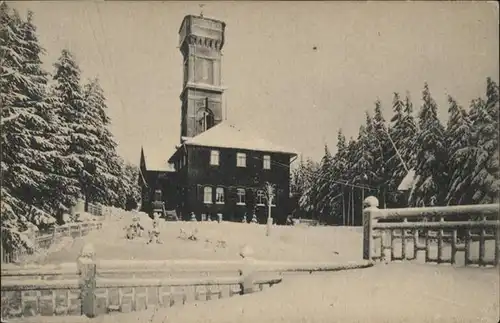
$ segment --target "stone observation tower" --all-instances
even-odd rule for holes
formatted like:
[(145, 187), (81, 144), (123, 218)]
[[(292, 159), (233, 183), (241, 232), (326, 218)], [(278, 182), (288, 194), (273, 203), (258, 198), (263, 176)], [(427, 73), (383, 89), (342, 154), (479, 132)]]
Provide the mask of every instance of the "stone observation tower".
[[(278, 146), (263, 138), (257, 137), (255, 133), (247, 133), (223, 119), (222, 100), (224, 89), (221, 83), (221, 52), (225, 42), (225, 25), (223, 21), (206, 18), (201, 14), (184, 16), (179, 32), (179, 48), (183, 58), (183, 84), (180, 99), (182, 103), (180, 144), (176, 145), (174, 151), (162, 165), (169, 164), (168, 168), (154, 167), (152, 158), (147, 158), (141, 150), (141, 183), (144, 205), (143, 210), (152, 214), (158, 201), (164, 201), (166, 212), (175, 213), (179, 219), (190, 220), (193, 214), (198, 221), (208, 217), (241, 222), (247, 222), (251, 216), (254, 222), (267, 223), (270, 212), (277, 223), (285, 224), (290, 207), (290, 163), (298, 154), (292, 150)], [(268, 182), (274, 186), (273, 206), (266, 205), (264, 190)], [(162, 147), (158, 147), (158, 151), (164, 151)]]
[(194, 137), (216, 125), (222, 121), (222, 99), (223, 89), (221, 85), (221, 52), (224, 42), (225, 23), (221, 21), (198, 16), (189, 15), (184, 18), (179, 31), (179, 47), (183, 57), (183, 87), (180, 97), (182, 103), (181, 114), (181, 143), (190, 138)]

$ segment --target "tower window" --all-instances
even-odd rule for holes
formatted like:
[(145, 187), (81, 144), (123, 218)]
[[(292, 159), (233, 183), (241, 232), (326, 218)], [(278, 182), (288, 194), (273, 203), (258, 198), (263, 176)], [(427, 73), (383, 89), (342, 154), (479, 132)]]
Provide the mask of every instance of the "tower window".
[(271, 169), (271, 156), (269, 155), (265, 155), (263, 158), (263, 168), (266, 169)]
[(212, 202), (212, 187), (207, 186), (205, 187), (204, 188), (204, 203), (207, 204), (211, 204)]
[(184, 84), (185, 86), (188, 81), (189, 75), (188, 70), (189, 66), (188, 64), (188, 60), (187, 58), (184, 62), (183, 72), (184, 74)]
[(205, 107), (199, 110), (197, 117), (198, 122), (200, 131), (203, 132), (209, 129), (214, 126), (214, 116), (211, 110)]
[(214, 62), (212, 59), (200, 58), (198, 57), (194, 60), (196, 61), (195, 66), (195, 70), (196, 82), (198, 82), (206, 84), (213, 84), (214, 76)]
[(237, 191), (237, 204), (240, 205), (245, 205), (246, 201), (246, 194), (245, 189), (238, 188)]
[(246, 154), (244, 153), (237, 153), (237, 167), (246, 167)]
[(217, 187), (216, 190), (216, 203), (219, 204), (224, 204), (224, 189), (221, 187)]
[(210, 165), (218, 166), (219, 164), (219, 151), (217, 150), (213, 150), (211, 151), (210, 160)]

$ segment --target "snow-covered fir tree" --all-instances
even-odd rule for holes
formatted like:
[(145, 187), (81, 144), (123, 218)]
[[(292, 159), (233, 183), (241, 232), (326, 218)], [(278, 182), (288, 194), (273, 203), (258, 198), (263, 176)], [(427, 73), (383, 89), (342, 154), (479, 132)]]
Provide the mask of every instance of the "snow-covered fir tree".
[(446, 132), (447, 144), (449, 160), (448, 161), (448, 169), (450, 176), (450, 183), (447, 191), (446, 204), (460, 204), (472, 202), (464, 200), (466, 191), (470, 189), (471, 181), (471, 169), (466, 168), (474, 155), (474, 150), (471, 144), (471, 123), (467, 112), (463, 107), (459, 106), (453, 97), (449, 96), (448, 101), (450, 106), (448, 111), (449, 115)]
[(337, 223), (342, 223), (344, 212), (343, 206), (344, 192), (346, 178), (348, 157), (347, 154), (347, 146), (346, 139), (341, 129), (338, 130), (337, 137), (336, 153), (332, 159), (332, 171), (330, 175), (330, 188), (328, 198), (332, 214), (336, 219), (331, 219)]
[(417, 178), (415, 186), (410, 195), (411, 206), (426, 206), (443, 205), (446, 196), (448, 185), (447, 163), (445, 135), (445, 130), (438, 118), (437, 113), (437, 105), (432, 97), (426, 82), (422, 94), (423, 103), (419, 113), (419, 131), (416, 141), (416, 164), (415, 171)]
[(80, 71), (70, 52), (63, 49), (60, 59), (54, 64), (56, 68), (53, 83), (49, 85), (49, 75), (42, 67), (43, 48), (39, 43), (32, 12), (28, 11), (25, 20), (4, 2), (0, 3), (0, 60), (1, 74), (0, 83), (1, 117), (1, 196), (2, 246), (8, 251), (20, 248), (29, 249), (35, 245), (23, 232), (34, 224), (40, 229), (53, 225), (56, 218), (61, 221), (63, 212), (68, 212), (78, 196), (91, 196), (88, 200), (124, 207), (138, 202), (137, 168), (124, 162), (116, 153), (116, 144), (110, 131), (103, 91), (97, 80), (91, 80), (83, 92), (80, 86)]
[(86, 202), (109, 204), (115, 204), (119, 199), (118, 191), (123, 188), (120, 178), (123, 172), (124, 165), (117, 155), (116, 150), (117, 145), (111, 132), (109, 129), (110, 119), (107, 115), (107, 107), (105, 101), (104, 91), (101, 87), (97, 78), (95, 78), (87, 83), (84, 88), (84, 98), (86, 105), (86, 111), (84, 118), (85, 127), (81, 127), (76, 130), (78, 140), (81, 150), (75, 152), (80, 155), (80, 159), (84, 164), (82, 176), (80, 178), (80, 186), (84, 195)]
[(390, 141), (385, 119), (382, 113), (381, 103), (378, 99), (375, 103), (375, 112), (372, 120), (373, 126), (371, 129), (372, 131), (370, 136), (374, 139), (372, 148), (372, 154), (374, 158), (372, 168), (374, 177), (373, 180), (373, 184), (379, 191), (379, 199), (382, 207), (387, 207), (387, 197), (389, 189), (388, 184), (390, 184), (388, 180), (393, 172), (387, 168), (388, 159), (395, 154), (393, 146)]
[(51, 170), (50, 156), (54, 153), (55, 148), (49, 140), (54, 131), (53, 119), (47, 95), (47, 74), (42, 68), (41, 56), (45, 52), (39, 44), (33, 20), (33, 12), (28, 12), (26, 21), (22, 20), (16, 11), (11, 12), (5, 3), (1, 3), (1, 58), (2, 76), (0, 81), (2, 106), (1, 166), (2, 174), (2, 236), (7, 247), (28, 248), (30, 243), (19, 233), (26, 229), (29, 222), (41, 227), (47, 227), (55, 222), (45, 198), (49, 190), (47, 175)]
[(317, 210), (319, 213), (320, 219), (324, 220), (330, 215), (331, 211), (330, 194), (332, 175), (332, 167), (333, 163), (332, 156), (327, 145), (325, 143), (324, 151), (324, 155), (322, 159), (318, 170), (316, 187)]
[(406, 164), (409, 170), (413, 169), (416, 165), (416, 136), (419, 130), (413, 114), (413, 105), (411, 101), (410, 95), (411, 94), (407, 93), (405, 99), (404, 108), (403, 123), (405, 130), (406, 143), (399, 149)]
[(367, 137), (365, 137), (366, 133), (366, 128), (362, 126), (360, 129), (360, 133), (357, 141), (352, 138), (349, 139), (349, 143), (347, 145), (347, 172), (344, 174), (342, 191), (343, 197), (343, 216), (346, 225), (353, 225), (355, 213), (354, 207), (355, 209), (356, 200), (355, 196), (359, 187), (353, 185), (358, 183), (362, 178), (366, 181), (368, 177), (365, 177), (364, 174), (369, 173), (370, 169), (365, 162), (371, 159), (369, 152), (367, 150), (363, 150), (361, 141), (367, 144)]
[(388, 138), (391, 142), (392, 149), (386, 162), (387, 178), (389, 179), (388, 188), (388, 205), (392, 207), (403, 207), (408, 205), (403, 193), (397, 191), (401, 182), (413, 166), (412, 159), (414, 159), (414, 140), (416, 133), (416, 128), (412, 113), (412, 107), (408, 94), (404, 102), (398, 93), (394, 93), (393, 102), (393, 108), (394, 114), (390, 121), (389, 132)]
[(471, 173), (471, 189), (468, 191), (466, 200), (472, 200), (472, 203), (491, 203), (498, 200), (499, 184), (498, 120), (499, 102), (499, 94), (498, 85), (488, 77), (486, 91), (486, 100), (480, 98), (473, 101), (470, 113), (470, 117), (472, 122), (472, 136), (471, 141), (474, 148), (474, 158), (469, 160), (468, 167)]
[(307, 159), (302, 169), (300, 175), (302, 179), (303, 183), (303, 190), (298, 202), (299, 206), (303, 212), (311, 214), (317, 218), (317, 201), (316, 197), (317, 185), (316, 186), (318, 175), (319, 169), (319, 165), (315, 162), (310, 159)]
[(347, 167), (350, 169), (349, 176), (349, 180), (358, 184), (372, 186), (376, 186), (380, 179), (378, 176), (376, 166), (376, 156), (380, 156), (380, 147), (377, 140), (374, 136), (373, 121), (372, 117), (367, 113), (365, 114), (366, 120), (365, 125), (360, 126), (358, 134), (357, 141), (351, 143), (351, 153), (349, 156), (349, 161), (353, 167)]
[(58, 59), (54, 64), (55, 70), (53, 77), (53, 84), (51, 88), (51, 93), (54, 97), (53, 107), (57, 115), (57, 119), (59, 124), (58, 135), (53, 137), (54, 144), (58, 146), (60, 150), (60, 154), (55, 162), (58, 170), (57, 175), (51, 178), (51, 185), (58, 189), (58, 194), (52, 197), (51, 201), (58, 209), (58, 217), (61, 219), (62, 214), (69, 211), (68, 208), (75, 203), (77, 198), (82, 197), (83, 193), (80, 185), (84, 176), (89, 176), (83, 170), (85, 166), (81, 157), (85, 154), (82, 147), (85, 144), (90, 145), (94, 137), (86, 138), (86, 134), (81, 132), (87, 111), (85, 102), (80, 84), (80, 70), (72, 55), (68, 50), (64, 49)]

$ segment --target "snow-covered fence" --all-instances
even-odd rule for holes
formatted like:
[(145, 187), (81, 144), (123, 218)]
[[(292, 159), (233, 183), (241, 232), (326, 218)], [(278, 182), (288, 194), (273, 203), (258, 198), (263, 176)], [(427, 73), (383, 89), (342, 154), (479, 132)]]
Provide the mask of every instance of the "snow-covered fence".
[(40, 315), (81, 315), (80, 286), (78, 271), (75, 263), (69, 263), (68, 264), (37, 266), (27, 266), (21, 267), (14, 265), (2, 265), (1, 272), (1, 312), (2, 318), (21, 317)]
[(320, 224), (319, 220), (309, 219), (297, 219), (297, 223), (295, 223), (299, 225), (312, 226), (318, 226)]
[(281, 276), (273, 272), (259, 274), (251, 260), (233, 261), (176, 260), (139, 261), (118, 260), (101, 260), (95, 262), (96, 270), (96, 275), (92, 278), (95, 282), (96, 303), (90, 313), (83, 313), (89, 316), (105, 314), (111, 311), (118, 311), (125, 312), (142, 310), (152, 306), (169, 307), (199, 300), (211, 300), (263, 290), (267, 286), (271, 286), (281, 281)]
[(37, 233), (33, 240), (33, 250), (28, 251), (26, 250), (13, 250), (9, 252), (5, 251), (2, 252), (2, 263), (12, 263), (20, 261), (20, 259), (40, 249), (48, 249), (53, 244), (63, 237), (69, 237), (74, 238), (83, 236), (94, 230), (98, 230), (102, 228), (102, 222), (98, 221), (85, 222), (71, 223), (54, 227), (48, 232)]
[[(498, 266), (500, 257), (500, 223), (499, 218), (500, 204), (469, 205), (438, 207), (408, 208), (394, 209), (378, 209), (378, 201), (375, 197), (371, 196), (364, 200), (365, 208), (363, 214), (363, 258), (369, 260), (381, 260), (385, 261), (398, 260), (419, 260), (419, 251), (424, 253), (424, 262), (487, 266)], [(464, 253), (463, 261), (458, 257), (460, 252)]]
[(259, 264), (247, 259), (235, 262), (186, 260), (152, 261), (116, 261), (96, 260), (93, 248), (85, 245), (76, 263), (71, 263), (54, 266), (17, 266), (13, 265), (3, 266), (1, 271), (2, 317), (6, 318), (39, 315), (49, 316), (56, 315), (84, 315), (93, 317), (115, 311), (125, 312), (142, 310), (154, 306), (168, 307), (198, 300), (211, 300), (259, 291), (268, 286), (281, 282), (281, 276), (275, 272), (259, 272)]
[(95, 216), (102, 216), (103, 214), (103, 208), (101, 205), (97, 204), (95, 204), (89, 203), (88, 205), (87, 212)]

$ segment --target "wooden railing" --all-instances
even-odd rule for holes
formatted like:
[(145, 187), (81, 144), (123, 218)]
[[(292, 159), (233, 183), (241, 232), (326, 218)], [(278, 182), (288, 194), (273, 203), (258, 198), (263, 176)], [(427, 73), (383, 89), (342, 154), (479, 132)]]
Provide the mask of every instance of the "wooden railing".
[(100, 205), (89, 203), (88, 205), (87, 212), (95, 216), (103, 216), (103, 207)]
[[(406, 208), (396, 209), (378, 209), (378, 201), (375, 197), (371, 196), (364, 200), (365, 207), (363, 214), (363, 258), (369, 260), (381, 260), (386, 262), (396, 260), (421, 260), (425, 262), (440, 263), (487, 266), (498, 266), (500, 257), (500, 223), (499, 219), (500, 205), (496, 204), (449, 206), (441, 207)], [(459, 252), (464, 254), (463, 261), (458, 261)], [(419, 256), (422, 252), (424, 256), (422, 260)]]
[(245, 261), (235, 262), (226, 267), (227, 263), (222, 261), (206, 262), (196, 260), (174, 261), (96, 261), (92, 247), (85, 245), (76, 263), (45, 266), (24, 266), (6, 265), (1, 268), (2, 318), (41, 315), (83, 315), (93, 317), (115, 311), (125, 312), (142, 310), (152, 306), (168, 307), (198, 300), (210, 300), (258, 291), (281, 282), (282, 278), (275, 272), (258, 274), (251, 262)]
[(327, 271), (335, 271), (372, 266), (371, 262), (341, 264), (335, 263), (308, 263), (260, 261), (249, 258), (235, 261), (184, 260), (155, 260), (143, 261), (121, 260), (97, 260), (92, 245), (84, 245), (76, 263), (40, 266), (31, 265), (27, 266), (6, 265), (1, 267), (2, 318), (41, 315), (45, 316), (60, 315), (83, 315), (94, 317), (112, 312), (123, 312), (138, 311), (153, 307), (171, 307), (195, 301), (213, 300), (261, 291), (281, 282), (284, 273)]
[(32, 253), (39, 249), (48, 249), (53, 244), (63, 237), (70, 237), (74, 238), (86, 235), (93, 230), (98, 230), (102, 228), (102, 222), (98, 221), (90, 222), (71, 223), (54, 227), (48, 232), (37, 233), (37, 235), (33, 237), (34, 247), (32, 251), (22, 250), (3, 251), (1, 262), (4, 263), (13, 263), (18, 261), (23, 257)]

